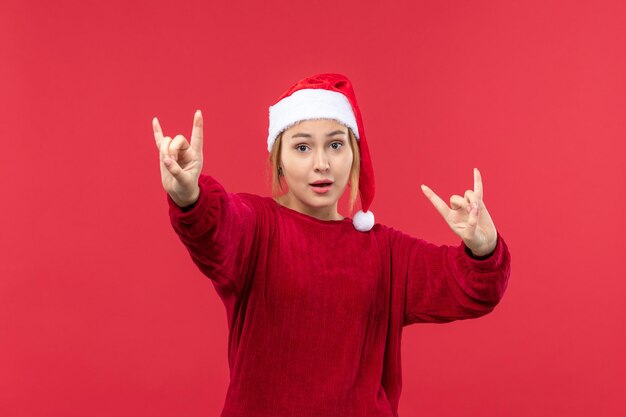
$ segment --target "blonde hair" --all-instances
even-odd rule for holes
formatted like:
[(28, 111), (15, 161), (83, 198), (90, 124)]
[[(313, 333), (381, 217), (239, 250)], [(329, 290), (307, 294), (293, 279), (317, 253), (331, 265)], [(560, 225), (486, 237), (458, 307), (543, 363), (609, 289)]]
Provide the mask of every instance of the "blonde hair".
[[(268, 159), (271, 174), (272, 196), (274, 199), (285, 192), (284, 183), (284, 177), (279, 174), (279, 162), (281, 153), (283, 131), (278, 136), (274, 142)], [(349, 140), (353, 155), (353, 159), (350, 172), (349, 180), (347, 185), (350, 189), (349, 209), (351, 213), (358, 196), (360, 169), (360, 151), (357, 140), (350, 128), (348, 128)]]

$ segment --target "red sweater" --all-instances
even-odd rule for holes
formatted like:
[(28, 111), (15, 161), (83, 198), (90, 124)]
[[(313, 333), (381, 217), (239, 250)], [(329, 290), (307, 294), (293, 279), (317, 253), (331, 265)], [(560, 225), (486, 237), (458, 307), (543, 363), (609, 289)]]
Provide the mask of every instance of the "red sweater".
[(193, 261), (212, 282), (226, 308), (229, 332), (228, 349), (230, 381), (221, 417), (396, 417), (401, 390), (401, 338), (403, 327), (418, 322), (440, 323), (479, 317), (488, 313), (497, 305), (506, 289), (510, 270), (510, 256), (505, 242), (499, 234), (495, 251), (483, 259), (475, 259), (463, 242), (458, 246), (437, 246), (378, 223), (368, 232), (356, 231), (349, 217), (342, 220), (320, 220), (280, 205), (271, 198), (247, 193), (228, 193), (213, 177), (203, 174), (199, 178), (200, 194), (195, 204), (183, 210), (167, 195), (171, 223), (190, 254)]

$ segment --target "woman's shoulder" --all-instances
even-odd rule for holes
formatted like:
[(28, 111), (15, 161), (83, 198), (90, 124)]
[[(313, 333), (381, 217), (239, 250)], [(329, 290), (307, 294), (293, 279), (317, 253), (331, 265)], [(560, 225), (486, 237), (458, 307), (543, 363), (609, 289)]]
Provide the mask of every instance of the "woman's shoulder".
[(393, 226), (384, 223), (380, 223), (376, 222), (371, 230), (379, 234), (382, 234), (386, 236), (392, 236), (398, 234), (405, 234), (404, 232)]
[(235, 194), (240, 198), (245, 201), (249, 204), (256, 207), (269, 210), (276, 209), (277, 203), (270, 197), (254, 193), (248, 192), (237, 192), (233, 194)]
[(264, 224), (268, 225), (272, 223), (271, 219), (275, 219), (278, 214), (278, 204), (270, 197), (250, 192), (236, 192), (232, 194), (245, 204), (254, 214), (258, 225)]
[(384, 242), (390, 246), (398, 246), (411, 245), (424, 240), (415, 236), (411, 233), (391, 225), (380, 223), (376, 223), (372, 229), (372, 231), (376, 236), (378, 240)]

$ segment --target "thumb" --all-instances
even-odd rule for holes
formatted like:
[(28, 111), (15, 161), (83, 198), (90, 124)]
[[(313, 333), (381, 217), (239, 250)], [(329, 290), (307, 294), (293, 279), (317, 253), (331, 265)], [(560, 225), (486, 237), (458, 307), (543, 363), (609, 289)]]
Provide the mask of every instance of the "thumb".
[(473, 235), (477, 225), (480, 212), (480, 208), (477, 202), (472, 202), (468, 220), (468, 228), (471, 233), (471, 235)]
[(170, 174), (175, 177), (178, 182), (181, 183), (184, 181), (184, 173), (182, 169), (179, 164), (168, 155), (163, 156), (163, 163)]

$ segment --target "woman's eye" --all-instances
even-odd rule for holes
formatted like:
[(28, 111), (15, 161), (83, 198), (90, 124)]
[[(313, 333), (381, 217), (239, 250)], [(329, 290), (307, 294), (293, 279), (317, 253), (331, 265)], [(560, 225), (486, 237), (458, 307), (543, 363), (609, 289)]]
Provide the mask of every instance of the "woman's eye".
[[(340, 149), (343, 145), (341, 142), (332, 142), (330, 146), (335, 150), (336, 150)], [(298, 151), (303, 152), (305, 152), (308, 147), (307, 145), (301, 144), (295, 147)]]

